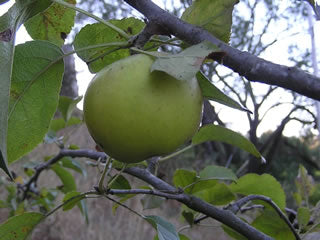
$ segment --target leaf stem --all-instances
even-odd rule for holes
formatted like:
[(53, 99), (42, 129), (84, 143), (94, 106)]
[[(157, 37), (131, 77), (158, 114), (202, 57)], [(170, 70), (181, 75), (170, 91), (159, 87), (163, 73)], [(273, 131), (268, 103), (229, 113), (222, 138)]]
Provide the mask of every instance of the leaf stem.
[(112, 185), (116, 180), (123, 172), (127, 166), (129, 164), (125, 163), (120, 171), (120, 172), (117, 173), (117, 175), (114, 175), (116, 176), (112, 179), (111, 180), (108, 184), (107, 187), (107, 189), (110, 189)]
[(175, 157), (180, 154), (190, 149), (196, 145), (191, 145), (193, 144), (189, 145), (173, 153), (159, 159), (158, 162), (160, 163), (165, 161), (171, 158)]
[(103, 184), (104, 179), (107, 172), (108, 172), (109, 166), (112, 162), (112, 158), (108, 156), (107, 161), (102, 174), (101, 174), (98, 184), (98, 188), (101, 193), (104, 191)]
[(70, 202), (78, 198), (86, 198), (86, 195), (98, 195), (98, 192), (94, 191), (90, 191), (83, 193), (76, 196), (72, 197), (66, 201), (56, 207), (44, 216), (47, 217), (48, 217), (58, 210), (65, 205)]
[(61, 5), (67, 8), (72, 9), (86, 15), (90, 17), (107, 26), (112, 29), (118, 33), (123, 37), (128, 40), (130, 39), (130, 35), (129, 35), (121, 29), (112, 24), (111, 23), (104, 20), (84, 10), (77, 7), (72, 4), (70, 4), (61, 0), (51, 0), (51, 1)]
[(122, 207), (126, 208), (128, 210), (138, 216), (145, 220), (145, 216), (132, 209), (124, 204), (110, 197), (106, 194), (103, 195), (103, 196), (115, 203), (121, 206)]

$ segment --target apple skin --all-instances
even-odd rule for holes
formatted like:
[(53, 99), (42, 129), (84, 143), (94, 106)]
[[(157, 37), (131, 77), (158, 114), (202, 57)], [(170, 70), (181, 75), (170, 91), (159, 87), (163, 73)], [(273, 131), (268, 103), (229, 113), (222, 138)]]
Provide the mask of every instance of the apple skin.
[(137, 163), (150, 157), (165, 155), (172, 152), (184, 143), (192, 138), (198, 129), (201, 122), (203, 99), (197, 80), (185, 81), (178, 80), (161, 71), (149, 72), (154, 60), (145, 54), (137, 54), (118, 61), (102, 69), (93, 79), (89, 85), (84, 98), (84, 119), (90, 133), (97, 144), (110, 156), (119, 161), (127, 163)]

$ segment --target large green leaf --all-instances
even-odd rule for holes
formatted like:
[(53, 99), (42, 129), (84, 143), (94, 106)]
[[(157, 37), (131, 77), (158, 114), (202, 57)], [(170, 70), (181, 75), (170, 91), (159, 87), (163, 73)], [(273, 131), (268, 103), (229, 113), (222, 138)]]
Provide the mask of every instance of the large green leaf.
[(269, 236), (272, 237), (277, 240), (292, 240), (296, 239), (294, 235), (288, 226), (283, 219), (280, 218), (278, 214), (275, 211), (267, 209), (263, 211), (261, 215), (256, 218), (252, 223), (252, 226), (263, 232)]
[(205, 29), (211, 33), (218, 38), (225, 42), (228, 42), (230, 38), (232, 21), (232, 12), (235, 4), (238, 3), (238, 0), (196, 0), (190, 7), (186, 9), (181, 18), (186, 21), (190, 23), (201, 27)]
[(235, 200), (235, 195), (224, 182), (216, 182), (212, 187), (206, 188), (200, 191), (197, 190), (196, 192), (192, 194), (209, 203), (215, 205), (225, 205), (229, 203), (234, 200)]
[(209, 42), (205, 41), (187, 48), (183, 51), (177, 54), (158, 54), (157, 58), (151, 67), (151, 71), (157, 70), (159, 71), (163, 71), (177, 79), (182, 80), (189, 80), (195, 77), (197, 72), (199, 71), (205, 58), (211, 53), (218, 50), (216, 46)]
[(199, 174), (201, 179), (209, 179), (224, 180), (228, 180), (235, 181), (236, 182), (238, 178), (237, 177), (232, 170), (221, 166), (212, 165), (204, 168)]
[(0, 239), (3, 240), (22, 240), (26, 239), (33, 229), (44, 217), (42, 214), (34, 212), (27, 212), (20, 215), (15, 216), (10, 218), (0, 226)]
[(34, 148), (42, 140), (50, 125), (50, 122), (55, 112), (58, 105), (59, 93), (61, 86), (64, 67), (61, 57), (63, 54), (59, 47), (49, 42), (37, 40), (16, 46), (15, 59), (13, 67), (11, 88), (10, 91), (10, 97), (8, 123), (8, 158), (9, 162), (13, 162)]
[(15, 33), (18, 28), (22, 24), (27, 20), (38, 13), (44, 10), (51, 5), (51, 0), (36, 1), (38, 0), (25, 0), (16, 2), (5, 14), (0, 17), (0, 80), (1, 84), (0, 93), (0, 159), (0, 167), (10, 176), (11, 176), (7, 166), (7, 139), (8, 121), (9, 101), (12, 71), (14, 51), (14, 45)]
[[(101, 23), (96, 23), (94, 24), (86, 25), (76, 36), (74, 42), (74, 47), (76, 51), (82, 48), (95, 45), (102, 44), (117, 42), (127, 43), (127, 39), (126, 39), (112, 29), (105, 25)], [(77, 55), (84, 61), (88, 64), (89, 70), (93, 73), (100, 71), (103, 67), (113, 62), (125, 57), (130, 56), (129, 49), (121, 49), (104, 56), (106, 53), (116, 49), (118, 46), (110, 46), (106, 47), (95, 48), (90, 50), (82, 51), (77, 52)], [(138, 34), (142, 30), (145, 25), (142, 21), (131, 17), (120, 20), (110, 20), (109, 22), (121, 29), (132, 36)], [(95, 61), (91, 62), (93, 59), (97, 59)]]
[[(71, 30), (74, 25), (75, 11), (64, 7), (56, 3), (55, 3), (47, 9), (45, 11), (38, 14), (30, 19), (24, 24), (30, 36), (34, 39), (43, 40), (47, 40), (59, 46), (63, 45), (64, 41), (68, 34)], [(76, 0), (65, 0), (71, 4), (76, 4)]]
[(174, 226), (170, 223), (166, 221), (162, 218), (158, 216), (146, 216), (145, 218), (157, 231), (157, 233), (159, 240), (179, 240), (179, 237), (177, 232)]
[(258, 158), (263, 158), (256, 148), (253, 143), (252, 143), (246, 138), (240, 134), (231, 130), (217, 125), (209, 124), (203, 127), (196, 133), (192, 139), (192, 144), (196, 145), (207, 141), (217, 141), (233, 145), (234, 146), (238, 147), (243, 150), (244, 150)]
[(206, 99), (211, 100), (230, 107), (233, 108), (244, 111), (250, 112), (249, 110), (243, 107), (237, 102), (231, 98), (226, 95), (215, 86), (200, 72), (197, 73), (197, 78), (203, 95)]
[[(188, 186), (190, 186), (198, 180), (197, 175), (195, 171), (191, 171), (183, 169), (177, 169), (174, 174), (173, 178), (173, 182), (176, 187), (179, 187), (184, 188)], [(189, 193), (190, 193), (192, 188), (186, 188), (186, 192)]]
[[(262, 195), (270, 198), (276, 203), (278, 207), (283, 210), (286, 205), (286, 199), (284, 191), (281, 186), (279, 182), (272, 176), (268, 174), (259, 175), (257, 174), (248, 174), (238, 179), (237, 183), (233, 183), (229, 186), (231, 190), (235, 193), (243, 195), (249, 195), (253, 194), (258, 195)], [(269, 207), (270, 205), (266, 203), (261, 203)]]

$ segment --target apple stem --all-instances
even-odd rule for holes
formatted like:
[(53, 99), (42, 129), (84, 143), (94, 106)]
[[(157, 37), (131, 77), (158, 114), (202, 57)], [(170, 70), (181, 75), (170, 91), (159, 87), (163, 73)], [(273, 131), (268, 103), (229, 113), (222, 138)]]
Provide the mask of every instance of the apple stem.
[(103, 184), (105, 176), (106, 175), (108, 175), (106, 174), (110, 172), (107, 170), (111, 169), (112, 160), (113, 160), (112, 158), (108, 156), (107, 161), (102, 174), (99, 180), (98, 185), (99, 192), (102, 193), (104, 190)]

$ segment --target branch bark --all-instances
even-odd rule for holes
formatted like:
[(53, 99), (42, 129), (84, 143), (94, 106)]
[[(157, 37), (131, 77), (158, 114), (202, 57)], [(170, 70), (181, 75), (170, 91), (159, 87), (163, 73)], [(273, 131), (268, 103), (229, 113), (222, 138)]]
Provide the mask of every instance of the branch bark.
[(166, 31), (190, 44), (196, 44), (206, 40), (211, 42), (219, 47), (226, 55), (223, 59), (222, 64), (236, 72), (240, 75), (246, 77), (249, 81), (265, 83), (265, 84), (277, 86), (294, 91), (310, 98), (320, 100), (320, 78), (296, 68), (273, 63), (258, 57), (247, 52), (243, 52), (228, 45), (215, 37), (208, 32), (201, 28), (187, 23), (165, 11), (149, 0), (125, 0), (127, 3), (140, 12), (149, 20), (163, 27)]

